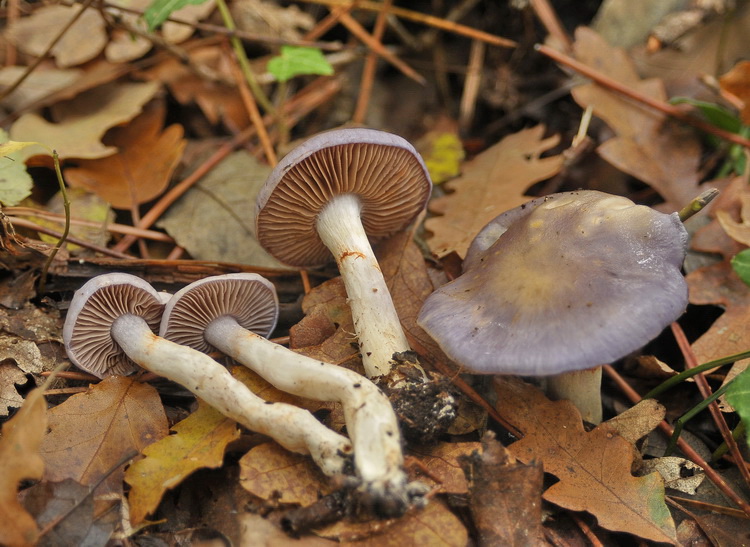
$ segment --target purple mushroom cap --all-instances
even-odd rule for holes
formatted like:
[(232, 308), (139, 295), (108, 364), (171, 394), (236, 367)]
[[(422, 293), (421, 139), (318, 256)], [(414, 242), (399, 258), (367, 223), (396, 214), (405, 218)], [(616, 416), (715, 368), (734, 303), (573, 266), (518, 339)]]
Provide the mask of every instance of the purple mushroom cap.
[(473, 372), (490, 374), (551, 375), (589, 368), (618, 359), (643, 346), (683, 313), (687, 305), (687, 286), (681, 271), (688, 236), (677, 214), (664, 214), (621, 197), (594, 191), (581, 191), (556, 194), (540, 198), (498, 216), (476, 238), (467, 255), (463, 274), (427, 297), (417, 322), (434, 338), (449, 357)]
[(338, 194), (356, 194), (362, 202), (361, 221), (370, 239), (377, 240), (392, 235), (411, 223), (424, 208), (431, 192), (432, 184), (422, 158), (406, 140), (396, 135), (381, 131), (362, 128), (352, 128), (328, 131), (312, 137), (286, 155), (273, 170), (258, 196), (256, 206), (256, 234), (261, 245), (271, 254), (285, 264), (298, 267), (314, 267), (326, 264), (333, 258), (316, 233), (316, 220), (318, 213)]

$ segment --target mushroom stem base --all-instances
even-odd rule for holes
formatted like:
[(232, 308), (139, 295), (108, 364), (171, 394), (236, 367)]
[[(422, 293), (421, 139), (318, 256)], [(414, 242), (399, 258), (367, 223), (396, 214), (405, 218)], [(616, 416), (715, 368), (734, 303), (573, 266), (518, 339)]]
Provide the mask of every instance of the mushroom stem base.
[(600, 424), (603, 418), (601, 394), (602, 367), (595, 367), (590, 369), (569, 372), (546, 378), (546, 392), (549, 397), (556, 400), (566, 399), (571, 401), (579, 410), (584, 421), (594, 424)]

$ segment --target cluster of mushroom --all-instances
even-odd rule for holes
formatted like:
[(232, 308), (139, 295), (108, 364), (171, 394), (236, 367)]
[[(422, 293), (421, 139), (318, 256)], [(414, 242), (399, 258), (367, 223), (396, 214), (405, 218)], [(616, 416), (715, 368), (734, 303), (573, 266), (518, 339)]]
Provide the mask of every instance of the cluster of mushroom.
[[(402, 514), (410, 505), (418, 504), (426, 491), (420, 483), (408, 483), (404, 470), (401, 440), (397, 419), (387, 398), (373, 383), (353, 371), (304, 357), (264, 338), (275, 328), (278, 312), (278, 303), (273, 285), (257, 274), (232, 274), (204, 279), (187, 286), (167, 300), (145, 281), (132, 275), (115, 273), (94, 277), (77, 291), (70, 305), (63, 332), (67, 352), (73, 363), (99, 377), (130, 373), (139, 366), (180, 384), (221, 412), (249, 429), (268, 435), (289, 450), (311, 455), (323, 472), (331, 476), (345, 475), (353, 460), (359, 492), (377, 515), (388, 517)], [(287, 404), (266, 402), (230, 374), (228, 370), (205, 353), (215, 349), (222, 351), (256, 372), (281, 390), (317, 400), (341, 402), (352, 441), (327, 428), (305, 410)]]

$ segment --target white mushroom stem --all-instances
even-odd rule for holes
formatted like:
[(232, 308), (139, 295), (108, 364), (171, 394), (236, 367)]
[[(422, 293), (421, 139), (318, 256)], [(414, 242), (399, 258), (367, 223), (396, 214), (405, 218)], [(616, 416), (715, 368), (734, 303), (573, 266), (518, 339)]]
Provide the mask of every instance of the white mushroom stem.
[(351, 194), (342, 194), (333, 198), (317, 216), (317, 230), (320, 238), (334, 256), (346, 289), (366, 374), (370, 378), (390, 373), (393, 354), (411, 350), (397, 314), (389, 291), (362, 224), (360, 214), (362, 206), (359, 198)]
[(317, 400), (340, 402), (343, 407), (348, 431), (353, 441), (355, 466), (366, 490), (376, 494), (386, 494), (406, 499), (407, 478), (403, 468), (403, 456), (397, 419), (388, 399), (379, 388), (366, 378), (346, 368), (326, 363), (301, 355), (268, 340), (244, 328), (231, 316), (222, 316), (210, 322), (203, 333), (207, 342), (257, 373), (279, 389), (292, 394)]
[(267, 435), (290, 451), (310, 455), (325, 474), (331, 476), (344, 473), (348, 455), (352, 450), (349, 440), (327, 428), (317, 420), (307, 411), (287, 404), (267, 402), (257, 396), (248, 388), (229, 373), (224, 367), (207, 355), (155, 335), (141, 317), (131, 314), (127, 314), (116, 319), (111, 328), (112, 337), (129, 358), (148, 370), (182, 385), (225, 415), (253, 431)]
[(546, 378), (546, 391), (549, 397), (556, 400), (566, 399), (571, 401), (579, 410), (583, 420), (593, 424), (600, 424), (603, 418), (601, 390), (602, 367), (595, 367), (590, 369), (569, 372)]

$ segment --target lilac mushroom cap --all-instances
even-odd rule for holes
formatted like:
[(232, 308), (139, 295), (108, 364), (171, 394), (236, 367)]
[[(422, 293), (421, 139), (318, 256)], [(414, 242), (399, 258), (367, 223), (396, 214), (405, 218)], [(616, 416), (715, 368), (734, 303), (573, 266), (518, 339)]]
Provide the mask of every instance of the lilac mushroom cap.
[(209, 277), (195, 282), (178, 291), (167, 304), (164, 311), (159, 336), (206, 353), (216, 349), (205, 339), (204, 332), (213, 321), (221, 317), (230, 316), (243, 328), (264, 337), (269, 336), (275, 327), (278, 319), (279, 306), (274, 285), (258, 274), (250, 273), (237, 273)]
[(63, 330), (63, 339), (69, 359), (78, 367), (100, 378), (115, 375), (127, 375), (141, 368), (127, 356), (111, 335), (112, 326), (119, 317), (130, 314), (141, 317), (153, 332), (157, 332), (164, 307), (163, 300), (157, 291), (147, 282), (133, 275), (122, 273), (111, 273), (93, 278), (77, 291), (69, 308)]
[(361, 128), (328, 131), (312, 137), (283, 158), (269, 176), (257, 199), (256, 214), (257, 236), (262, 246), (277, 259), (291, 266), (300, 267), (322, 266), (331, 260), (331, 255), (316, 232), (316, 219), (320, 211), (337, 195), (348, 194), (356, 195), (362, 202), (361, 219), (365, 230), (371, 240), (381, 239), (397, 232), (412, 222), (424, 208), (431, 192), (432, 184), (423, 161), (412, 145), (399, 136), (376, 130)]
[(688, 236), (677, 214), (664, 214), (621, 197), (594, 191), (580, 191), (555, 194), (534, 200), (495, 218), (476, 238), (466, 258), (464, 273), (426, 298), (417, 322), (438, 342), (447, 355), (473, 372), (490, 374), (551, 375), (594, 367), (618, 359), (643, 346), (683, 313), (687, 304), (688, 288), (681, 271)]

